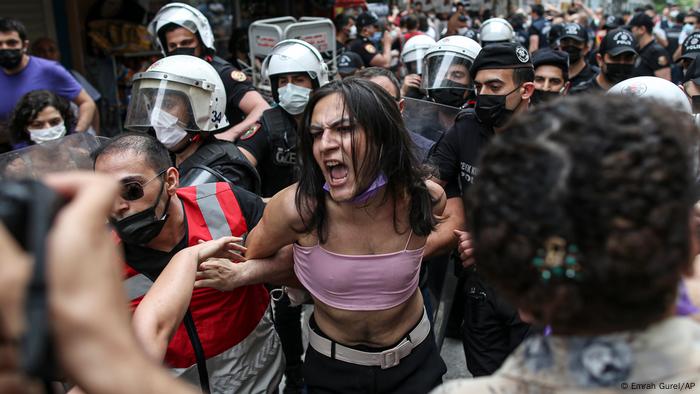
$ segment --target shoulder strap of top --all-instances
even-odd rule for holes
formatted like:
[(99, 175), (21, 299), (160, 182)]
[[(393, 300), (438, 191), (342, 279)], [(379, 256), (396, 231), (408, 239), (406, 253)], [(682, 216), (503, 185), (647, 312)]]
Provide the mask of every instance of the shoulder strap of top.
[(409, 234), (409, 236), (405, 245), (404, 250), (404, 251), (407, 250), (408, 246), (410, 242), (413, 231), (412, 227)]

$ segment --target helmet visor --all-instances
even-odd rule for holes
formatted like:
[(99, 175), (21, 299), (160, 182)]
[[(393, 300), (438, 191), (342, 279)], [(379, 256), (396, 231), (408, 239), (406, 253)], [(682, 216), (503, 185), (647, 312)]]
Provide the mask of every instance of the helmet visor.
[(474, 90), (473, 83), (469, 71), (472, 61), (463, 55), (454, 53), (439, 53), (426, 58), (423, 65), (422, 82), (422, 88), (426, 90), (445, 88), (455, 88), (455, 86), (464, 86), (465, 90)]
[(197, 124), (193, 111), (190, 99), (193, 87), (182, 83), (164, 80), (142, 79), (136, 81), (133, 86), (131, 99), (127, 111), (125, 123), (125, 128), (129, 130), (146, 132), (162, 118), (171, 119), (186, 131), (195, 132), (201, 131)]

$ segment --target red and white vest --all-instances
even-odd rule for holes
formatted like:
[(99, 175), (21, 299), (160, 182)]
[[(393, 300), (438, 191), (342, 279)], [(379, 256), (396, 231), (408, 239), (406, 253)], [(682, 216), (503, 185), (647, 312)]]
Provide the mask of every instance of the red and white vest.
[[(263, 285), (252, 285), (225, 292), (209, 288), (194, 289), (190, 305), (190, 309), (208, 365), (212, 359), (224, 353), (236, 354), (231, 349), (249, 336), (258, 326), (269, 305), (269, 295)], [(225, 236), (241, 236), (248, 232), (248, 227), (235, 196), (228, 183), (214, 183), (181, 188), (176, 193), (183, 203), (188, 229), (188, 246), (197, 245), (199, 240), (207, 241)], [(167, 349), (164, 362), (174, 369), (189, 368), (196, 364), (196, 358), (184, 324), (180, 324)], [(133, 309), (135, 308), (153, 283), (144, 275), (139, 273), (127, 265), (125, 285)], [(214, 364), (225, 365), (224, 360), (219, 360)], [(217, 372), (209, 370), (210, 377)]]

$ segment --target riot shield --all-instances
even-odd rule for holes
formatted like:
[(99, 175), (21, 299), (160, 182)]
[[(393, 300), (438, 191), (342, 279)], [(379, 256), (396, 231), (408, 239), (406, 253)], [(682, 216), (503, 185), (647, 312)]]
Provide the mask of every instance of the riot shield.
[(97, 137), (87, 133), (76, 133), (54, 140), (5, 153), (0, 156), (0, 179), (37, 179), (48, 173), (76, 170), (93, 170), (91, 153), (109, 139), (102, 137)]
[(402, 115), (406, 126), (408, 130), (419, 134), (426, 138), (436, 142), (440, 140), (442, 136), (454, 123), (456, 117), (460, 110), (459, 108), (444, 105), (424, 100), (409, 98), (404, 98), (404, 109)]

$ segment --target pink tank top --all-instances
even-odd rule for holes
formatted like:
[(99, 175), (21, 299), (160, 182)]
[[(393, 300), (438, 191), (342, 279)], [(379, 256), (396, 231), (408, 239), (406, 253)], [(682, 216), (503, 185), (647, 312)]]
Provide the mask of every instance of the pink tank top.
[(357, 311), (370, 311), (390, 309), (408, 300), (414, 293), (418, 285), (420, 266), (422, 260), (424, 247), (414, 250), (406, 250), (411, 238), (412, 230), (403, 250), (391, 253), (367, 255), (347, 255), (331, 252), (318, 245), (307, 247), (293, 244), (294, 258), (294, 270), (299, 280), (314, 297), (325, 304), (338, 309)]

